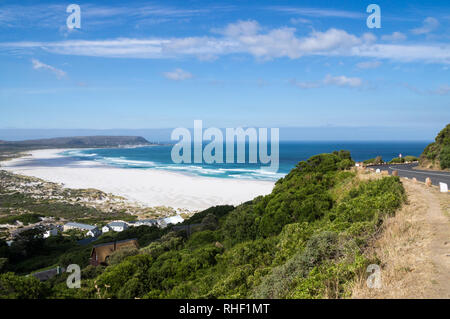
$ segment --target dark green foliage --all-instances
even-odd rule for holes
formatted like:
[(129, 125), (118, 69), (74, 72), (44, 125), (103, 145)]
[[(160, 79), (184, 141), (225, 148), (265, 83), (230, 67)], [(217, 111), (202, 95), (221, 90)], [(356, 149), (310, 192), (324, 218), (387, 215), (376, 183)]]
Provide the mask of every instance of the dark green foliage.
[(19, 221), (25, 225), (25, 226), (39, 222), (41, 219), (39, 218), (44, 216), (43, 215), (35, 214), (22, 214), (20, 215), (16, 215), (8, 216), (0, 218), (0, 224), (13, 224)]
[(415, 156), (405, 156), (404, 159), (406, 162), (415, 162), (419, 160), (419, 158)]
[(202, 225), (202, 229), (205, 230), (215, 230), (219, 226), (219, 222), (217, 218), (214, 214), (208, 214), (207, 216), (203, 218), (201, 223)]
[(35, 278), (31, 276), (29, 277), (17, 276), (12, 273), (8, 273), (4, 274), (0, 274), (0, 299), (34, 299), (43, 298), (46, 294), (45, 287)]
[(405, 159), (403, 158), (393, 158), (390, 162), (389, 160), (389, 164), (397, 164), (404, 163), (405, 161)]
[(450, 167), (450, 145), (447, 145), (443, 147), (439, 156), (439, 158), (440, 164), (442, 169), (449, 169)]
[(83, 272), (86, 276), (81, 289), (75, 291), (67, 289), (63, 284), (64, 275), (49, 282), (52, 292), (46, 296), (60, 298), (314, 298), (329, 296), (335, 298), (348, 296), (348, 283), (360, 273), (368, 262), (360, 253), (380, 226), (383, 217), (393, 213), (400, 207), (405, 198), (404, 190), (398, 177), (386, 177), (379, 180), (362, 182), (354, 179), (355, 173), (345, 170), (354, 165), (348, 152), (342, 151), (331, 154), (321, 154), (297, 165), (288, 175), (277, 182), (271, 194), (258, 197), (235, 208), (228, 206), (213, 207), (197, 214), (182, 224), (187, 225), (198, 224), (189, 237), (172, 227), (164, 230), (137, 227), (120, 233), (113, 233), (102, 236), (98, 242), (107, 242), (115, 239), (136, 237), (144, 244), (139, 251), (117, 252), (117, 261), (112, 258), (110, 267), (96, 269), (87, 265), (91, 247), (72, 248), (60, 258), (60, 264), (78, 263), (84, 267)]
[(272, 298), (286, 298), (292, 287), (293, 282), (296, 277), (305, 277), (313, 267), (319, 265), (323, 260), (335, 258), (338, 254), (339, 250), (338, 245), (338, 238), (337, 233), (326, 231), (311, 237), (304, 250), (296, 254), (284, 264), (273, 269), (271, 274), (265, 277), (260, 285), (253, 290), (253, 297), (263, 299)]
[(406, 156), (402, 157), (394, 158), (388, 163), (391, 164), (399, 164), (407, 162), (414, 162), (420, 160), (416, 157), (414, 156)]
[(377, 156), (376, 158), (369, 159), (364, 161), (363, 163), (367, 165), (380, 165), (384, 163), (384, 162), (381, 156)]
[(139, 252), (140, 251), (136, 248), (124, 248), (118, 250), (114, 252), (110, 255), (109, 261), (109, 265), (116, 265), (118, 264), (128, 257), (137, 255)]
[(214, 215), (217, 219), (221, 219), (222, 217), (226, 215), (234, 209), (234, 206), (228, 205), (224, 205), (220, 206), (214, 206), (207, 209), (201, 212), (197, 213), (188, 219), (184, 221), (181, 225), (193, 224), (197, 224), (202, 222), (202, 221), (206, 216), (210, 214)]
[(150, 227), (143, 225), (136, 227), (131, 227), (121, 232), (108, 232), (99, 237), (93, 244), (97, 244), (111, 242), (115, 240), (119, 241), (128, 239), (132, 238), (136, 238), (140, 247), (146, 246), (153, 241), (159, 238), (170, 231), (170, 229), (161, 229), (155, 226)]
[(450, 123), (437, 135), (434, 142), (430, 144), (426, 147), (419, 160), (421, 165), (426, 166), (429, 162), (433, 165), (439, 163), (438, 168), (445, 169), (450, 168)]

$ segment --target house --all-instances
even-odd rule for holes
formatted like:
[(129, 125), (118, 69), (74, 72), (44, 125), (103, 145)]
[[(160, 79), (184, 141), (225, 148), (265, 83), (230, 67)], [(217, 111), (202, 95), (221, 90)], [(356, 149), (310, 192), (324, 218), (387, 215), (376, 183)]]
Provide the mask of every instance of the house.
[(55, 227), (56, 228), (51, 228), (47, 230), (43, 233), (43, 238), (47, 238), (49, 237), (58, 235), (59, 231), (59, 229)]
[(76, 229), (84, 231), (87, 231), (86, 235), (88, 236), (95, 237), (100, 235), (102, 233), (101, 232), (97, 227), (97, 226), (79, 223), (71, 222), (64, 224), (64, 231), (67, 231), (72, 229)]
[(126, 240), (110, 242), (102, 244), (95, 245), (92, 249), (90, 257), (90, 264), (94, 266), (103, 265), (107, 265), (109, 260), (110, 255), (117, 250), (127, 248), (139, 248), (137, 241), (137, 239), (128, 239)]
[(131, 227), (132, 226), (136, 227), (141, 226), (149, 226), (149, 227), (153, 226), (157, 226), (159, 225), (157, 220), (155, 219), (141, 219), (143, 220), (139, 220), (132, 222), (129, 223)]
[(121, 232), (127, 229), (128, 228), (128, 224), (122, 221), (114, 221), (116, 222), (112, 222), (106, 225), (102, 228), (102, 232), (107, 232), (111, 230), (113, 231), (120, 232)]
[(122, 221), (115, 221), (117, 222), (112, 222), (107, 225), (108, 226), (113, 230), (117, 232), (120, 232), (126, 230), (128, 228), (128, 224)]

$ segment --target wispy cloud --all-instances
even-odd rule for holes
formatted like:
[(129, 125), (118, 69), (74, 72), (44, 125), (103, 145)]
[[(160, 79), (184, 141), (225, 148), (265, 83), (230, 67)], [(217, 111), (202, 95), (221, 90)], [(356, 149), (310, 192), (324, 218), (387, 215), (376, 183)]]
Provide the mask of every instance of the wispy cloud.
[(343, 18), (358, 19), (365, 18), (363, 14), (359, 12), (332, 9), (330, 8), (317, 8), (295, 7), (272, 6), (268, 8), (269, 10), (281, 12), (303, 16), (314, 17), (326, 17)]
[(395, 42), (403, 41), (407, 39), (406, 35), (400, 32), (393, 32), (392, 34), (388, 35), (383, 35), (381, 38), (386, 41)]
[(319, 81), (311, 81), (299, 82), (295, 80), (291, 80), (290, 83), (302, 89), (309, 89), (318, 88), (326, 86), (335, 86), (343, 88), (357, 88), (363, 86), (363, 79), (356, 77), (348, 77), (343, 75), (339, 76), (333, 76), (328, 73), (323, 80)]
[(163, 73), (164, 77), (165, 77), (168, 79), (176, 81), (181, 81), (186, 80), (192, 78), (192, 74), (191, 73), (186, 71), (179, 68), (178, 68), (173, 71)]
[(441, 85), (435, 89), (426, 89), (417, 87), (408, 83), (404, 83), (403, 86), (413, 92), (420, 95), (438, 95), (442, 96), (450, 94), (450, 85), (446, 84)]
[[(140, 24), (145, 22), (150, 18), (155, 24), (155, 21), (164, 22), (199, 15), (211, 11), (205, 8), (190, 9), (161, 5), (144, 5), (131, 3), (126, 6), (105, 6), (89, 4), (82, 4), (81, 9), (83, 21), (83, 25), (88, 27), (93, 25), (112, 24), (116, 26), (122, 24), (129, 24), (131, 20), (136, 24)], [(37, 4), (33, 5), (5, 5), (0, 7), (0, 27), (10, 27), (19, 28), (24, 27), (53, 28), (57, 29), (66, 23), (67, 14), (66, 9), (67, 5), (60, 5)]]
[(309, 35), (301, 37), (297, 36), (295, 28), (287, 27), (271, 29), (264, 29), (255, 21), (239, 21), (219, 30), (214, 30), (215, 36), (201, 36), (139, 39), (131, 38), (120, 38), (105, 40), (69, 40), (53, 42), (18, 42), (0, 43), (0, 50), (20, 49), (25, 50), (42, 50), (56, 54), (103, 57), (163, 59), (177, 58), (185, 56), (211, 60), (219, 56), (234, 54), (249, 54), (260, 60), (267, 60), (279, 58), (299, 59), (304, 56), (324, 56), (361, 57), (393, 60), (401, 62), (432, 62), (450, 64), (450, 44), (399, 44), (377, 43), (376, 37), (369, 32), (360, 36), (349, 33), (344, 30), (332, 28), (325, 31), (312, 31)]
[(431, 17), (427, 17), (423, 22), (423, 24), (421, 27), (417, 28), (411, 30), (412, 33), (417, 35), (426, 34), (431, 32), (435, 30), (439, 25), (439, 21), (435, 18)]
[(450, 93), (450, 85), (446, 84), (440, 86), (436, 89), (431, 91), (433, 93), (439, 95), (449, 95)]
[(382, 62), (378, 61), (365, 61), (367, 62), (363, 62), (357, 63), (357, 67), (361, 69), (372, 69), (377, 68), (382, 65)]
[(63, 71), (50, 65), (43, 63), (40, 61), (36, 59), (32, 59), (32, 65), (34, 70), (42, 69), (47, 70), (55, 74), (58, 79), (62, 78), (62, 77), (66, 76), (66, 72)]
[(341, 87), (349, 87), (353, 88), (360, 87), (363, 83), (362, 79), (356, 77), (336, 76), (327, 75), (324, 80), (323, 82), (326, 84), (331, 85), (335, 85)]

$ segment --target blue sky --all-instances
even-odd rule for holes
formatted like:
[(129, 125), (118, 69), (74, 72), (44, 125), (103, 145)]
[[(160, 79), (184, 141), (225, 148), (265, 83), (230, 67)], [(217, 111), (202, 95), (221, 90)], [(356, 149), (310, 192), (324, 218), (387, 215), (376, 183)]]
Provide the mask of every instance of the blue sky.
[[(394, 127), (437, 132), (450, 121), (450, 6), (448, 1), (219, 1), (77, 1), (72, 2), (0, 1), (0, 128), (30, 128), (88, 129), (192, 127), (194, 119), (202, 119), (205, 126), (232, 127), (241, 126), (286, 127)], [(69, 30), (66, 25), (66, 8), (71, 2), (81, 6), (81, 29)], [(381, 6), (381, 29), (368, 29), (366, 8), (371, 2)]]

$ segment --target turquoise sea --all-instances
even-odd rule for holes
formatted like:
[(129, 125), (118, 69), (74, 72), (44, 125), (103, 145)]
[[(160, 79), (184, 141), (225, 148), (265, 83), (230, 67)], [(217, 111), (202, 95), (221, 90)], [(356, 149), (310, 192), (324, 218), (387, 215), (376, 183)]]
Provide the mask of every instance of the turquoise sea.
[[(319, 142), (305, 142), (280, 142), (279, 149), (279, 169), (276, 174), (265, 169), (266, 165), (247, 163), (238, 164), (217, 163), (211, 164), (204, 163), (200, 164), (188, 163), (177, 164), (173, 163), (171, 156), (172, 145), (163, 145), (132, 148), (73, 150), (66, 151), (62, 154), (78, 160), (91, 161), (122, 168), (145, 169), (154, 169), (165, 170), (187, 174), (223, 178), (233, 178), (267, 180), (274, 181), (288, 173), (299, 161), (305, 160), (314, 155), (322, 153), (327, 153), (337, 150), (346, 150), (350, 151), (355, 161), (361, 161), (381, 155), (386, 162), (400, 154), (418, 156), (429, 143), (425, 141), (411, 142)], [(270, 145), (268, 149), (270, 155)]]

